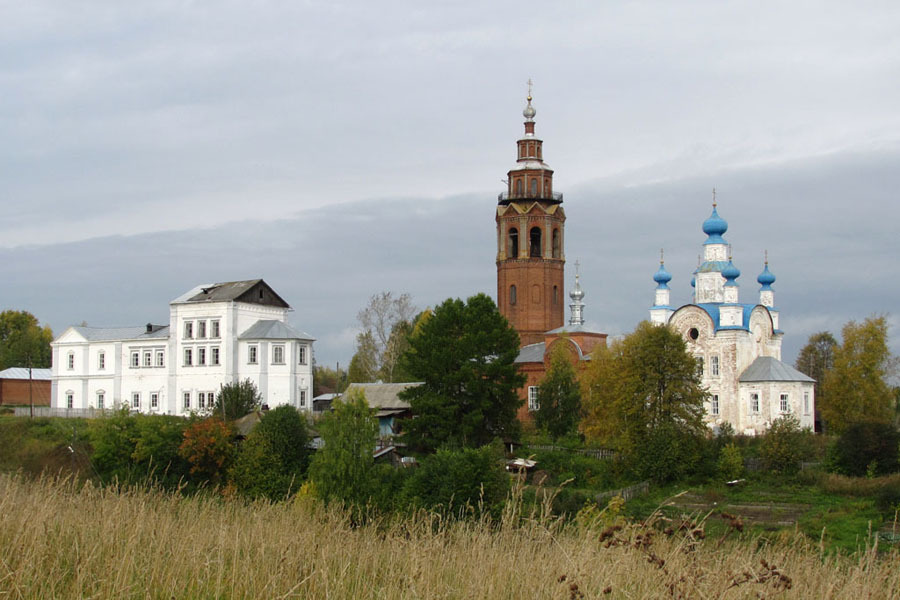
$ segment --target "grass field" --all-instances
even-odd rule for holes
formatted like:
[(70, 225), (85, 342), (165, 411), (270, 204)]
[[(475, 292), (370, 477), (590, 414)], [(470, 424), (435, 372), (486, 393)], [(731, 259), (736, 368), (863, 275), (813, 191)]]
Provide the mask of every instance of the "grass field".
[(703, 522), (665, 522), (614, 526), (608, 515), (564, 524), (554, 518), (519, 514), (513, 501), (501, 522), (447, 521), (430, 514), (398, 516), (356, 527), (342, 511), (322, 507), (305, 498), (279, 504), (226, 501), (212, 495), (183, 496), (160, 491), (103, 489), (73, 481), (0, 474), (0, 598), (483, 598), (487, 599), (672, 598), (900, 598), (900, 557), (895, 551), (880, 554), (870, 547), (852, 557), (824, 553), (804, 536), (767, 541), (730, 530), (719, 536), (706, 535)]

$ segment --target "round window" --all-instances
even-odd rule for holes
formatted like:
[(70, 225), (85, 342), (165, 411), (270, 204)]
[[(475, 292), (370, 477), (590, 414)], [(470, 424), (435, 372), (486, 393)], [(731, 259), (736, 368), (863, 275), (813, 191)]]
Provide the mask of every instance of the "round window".
[(688, 331), (690, 339), (695, 340), (699, 339), (699, 332), (697, 328), (692, 328)]

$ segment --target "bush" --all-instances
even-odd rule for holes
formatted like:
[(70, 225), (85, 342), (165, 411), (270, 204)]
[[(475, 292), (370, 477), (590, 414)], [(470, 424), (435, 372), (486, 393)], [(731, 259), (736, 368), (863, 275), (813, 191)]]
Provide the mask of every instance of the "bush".
[(234, 435), (232, 428), (219, 418), (210, 418), (191, 423), (184, 432), (183, 440), (179, 448), (179, 454), (191, 465), (190, 473), (196, 477), (215, 483), (221, 481), (223, 474), (228, 468), (234, 455), (233, 439)]
[(720, 475), (727, 480), (734, 480), (739, 478), (743, 473), (743, 460), (740, 449), (732, 442), (721, 449), (720, 455), (717, 464), (717, 469)]
[(504, 470), (502, 453), (495, 447), (485, 446), (478, 449), (465, 449), (457, 451), (439, 450), (436, 454), (425, 457), (418, 468), (405, 482), (404, 495), (412, 506), (440, 510), (452, 514), (471, 511), (478, 514), (483, 510), (496, 517), (500, 514), (509, 489), (509, 476)]
[(557, 451), (538, 451), (532, 455), (537, 462), (537, 468), (552, 474), (551, 484), (559, 485), (568, 480), (574, 480), (567, 486), (580, 488), (607, 489), (620, 483), (614, 460), (603, 460), (575, 452)]
[(649, 479), (658, 483), (665, 483), (683, 478), (694, 473), (700, 464), (702, 455), (701, 448), (702, 441), (687, 433), (680, 430), (674, 424), (664, 424), (647, 434), (640, 445), (634, 450), (633, 469), (641, 479)]
[(849, 425), (833, 445), (828, 467), (836, 472), (853, 476), (875, 476), (888, 474), (898, 470), (898, 446), (900, 446), (900, 434), (892, 424), (866, 422)]
[(811, 451), (811, 432), (801, 429), (799, 421), (793, 415), (787, 415), (774, 421), (763, 437), (760, 449), (760, 456), (766, 469), (776, 474), (793, 474), (799, 471), (802, 461), (808, 457)]

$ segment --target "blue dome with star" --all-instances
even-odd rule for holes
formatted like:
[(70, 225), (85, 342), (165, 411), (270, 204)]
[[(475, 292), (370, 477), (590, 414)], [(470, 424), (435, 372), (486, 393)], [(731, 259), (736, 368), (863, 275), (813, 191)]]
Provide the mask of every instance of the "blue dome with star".
[(757, 282), (762, 286), (761, 290), (771, 290), (771, 284), (775, 283), (776, 277), (769, 270), (768, 266), (768, 262), (766, 262), (763, 272), (757, 277)]
[(715, 203), (711, 216), (704, 221), (702, 227), (703, 232), (709, 236), (704, 244), (724, 244), (726, 243), (722, 236), (727, 230), (728, 226), (727, 222), (718, 215)]

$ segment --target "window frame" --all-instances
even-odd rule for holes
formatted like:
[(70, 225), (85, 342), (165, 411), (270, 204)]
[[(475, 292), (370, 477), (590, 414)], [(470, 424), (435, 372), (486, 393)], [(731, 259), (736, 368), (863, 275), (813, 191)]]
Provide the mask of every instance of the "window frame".
[(713, 416), (720, 416), (720, 402), (718, 394), (712, 394), (710, 401), (710, 414)]
[(193, 320), (185, 320), (184, 323), (184, 336), (183, 334), (184, 339), (193, 339)]
[(301, 408), (305, 408), (306, 407), (307, 395), (307, 390), (305, 389), (300, 389), (299, 392), (299, 400), (298, 400), (300, 409)]
[(220, 350), (219, 346), (214, 346), (210, 348), (210, 365), (215, 366), (220, 366)]
[(198, 328), (197, 335), (198, 339), (206, 339), (207, 335), (207, 320), (197, 320), (197, 330)]
[(183, 391), (183, 410), (191, 410), (192, 395), (190, 391)]
[(140, 410), (141, 406), (141, 392), (132, 392), (131, 404), (131, 408), (134, 409)]
[(105, 391), (101, 390), (96, 393), (96, 404), (98, 409), (103, 410), (105, 407)]
[(132, 350), (131, 353), (130, 368), (140, 368), (140, 351)]
[(220, 322), (218, 319), (210, 320), (210, 337), (216, 339), (221, 338), (220, 331)]
[(69, 409), (73, 409), (74, 407), (74, 392), (70, 391), (66, 391), (66, 408)]
[(717, 378), (720, 374), (720, 362), (719, 355), (712, 355), (710, 358), (710, 375)]
[(142, 352), (143, 358), (142, 367), (149, 368), (153, 366), (153, 354), (152, 350), (146, 350)]
[(789, 394), (785, 393), (780, 393), (780, 404), (779, 406), (781, 414), (790, 414)]
[(159, 405), (159, 392), (150, 392), (150, 409), (158, 409)]
[(155, 367), (161, 368), (165, 366), (164, 350), (157, 350), (155, 354)]
[(760, 414), (760, 409), (759, 392), (750, 392), (750, 406), (751, 414)]
[(527, 404), (529, 412), (535, 412), (540, 409), (540, 405), (538, 399), (539, 390), (539, 386), (533, 385), (535, 386), (528, 386), (527, 395)]
[(74, 370), (75, 357), (74, 352), (70, 351), (67, 355), (67, 370)]
[(248, 357), (247, 364), (251, 364), (254, 365), (259, 364), (259, 349), (258, 345), (254, 344), (252, 345), (248, 345)]
[(206, 348), (202, 346), (197, 348), (197, 366), (206, 366)]
[(98, 370), (105, 370), (105, 352), (103, 351), (99, 351), (98, 354)]
[(192, 348), (184, 348), (184, 366), (189, 367), (193, 366), (193, 355)]
[(298, 344), (298, 364), (303, 365), (307, 365), (307, 348), (306, 344)]
[(272, 347), (272, 355), (271, 364), (276, 365), (285, 365), (285, 344), (274, 344)]

